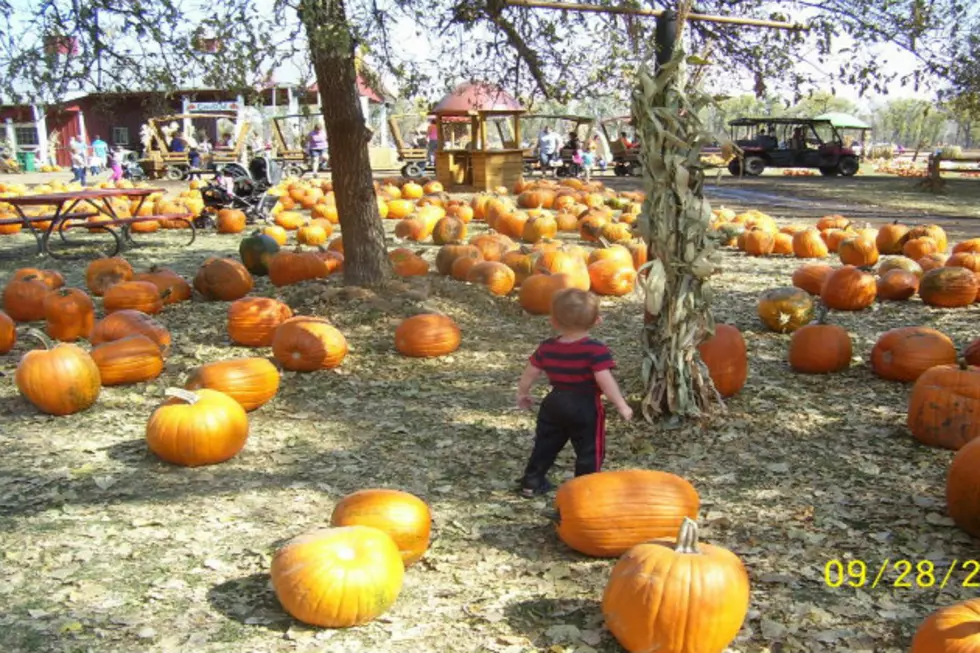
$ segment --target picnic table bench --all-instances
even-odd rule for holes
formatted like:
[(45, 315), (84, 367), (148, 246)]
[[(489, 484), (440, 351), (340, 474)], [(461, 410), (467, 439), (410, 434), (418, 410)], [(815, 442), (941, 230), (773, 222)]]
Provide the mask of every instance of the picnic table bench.
[[(51, 237), (56, 231), (61, 242), (70, 246), (75, 244), (65, 234), (69, 229), (82, 227), (90, 231), (100, 231), (112, 236), (112, 247), (109, 256), (114, 256), (126, 246), (135, 245), (130, 226), (137, 223), (164, 220), (174, 220), (186, 223), (190, 231), (189, 245), (195, 241), (196, 233), (193, 217), (190, 213), (174, 213), (139, 216), (139, 211), (148, 196), (157, 193), (162, 193), (164, 189), (141, 188), (113, 189), (84, 189), (79, 191), (0, 198), (0, 202), (11, 205), (18, 217), (0, 220), (0, 224), (23, 224), (37, 240), (38, 255), (47, 255), (58, 258), (66, 255), (52, 250), (50, 246)], [(116, 197), (139, 198), (133, 217), (119, 217), (110, 201)], [(52, 213), (41, 215), (25, 215), (23, 208), (31, 206), (54, 207)], [(90, 222), (88, 218), (103, 215), (109, 219)], [(36, 223), (49, 223), (44, 230), (36, 228)], [(121, 227), (119, 234), (112, 227)]]

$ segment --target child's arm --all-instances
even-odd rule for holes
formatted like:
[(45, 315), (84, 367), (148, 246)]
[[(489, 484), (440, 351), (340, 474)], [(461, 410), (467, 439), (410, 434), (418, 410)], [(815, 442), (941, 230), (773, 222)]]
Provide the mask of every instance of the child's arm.
[(530, 409), (533, 404), (530, 395), (530, 389), (534, 382), (540, 377), (542, 370), (529, 363), (528, 363), (518, 382), (517, 397), (517, 407), (523, 409)]
[(612, 374), (610, 369), (605, 369), (595, 372), (595, 380), (603, 393), (614, 405), (622, 418), (627, 421), (632, 420), (633, 412), (623, 397), (616, 381)]

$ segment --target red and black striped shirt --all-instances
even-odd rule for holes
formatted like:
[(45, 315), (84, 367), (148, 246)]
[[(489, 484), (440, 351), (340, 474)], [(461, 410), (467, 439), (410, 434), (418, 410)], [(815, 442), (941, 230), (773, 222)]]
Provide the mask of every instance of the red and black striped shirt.
[(595, 372), (614, 368), (615, 364), (611, 352), (607, 346), (601, 342), (590, 338), (585, 338), (572, 342), (563, 342), (556, 336), (542, 342), (528, 360), (531, 365), (545, 372), (551, 385), (556, 389), (598, 393), (600, 390), (595, 380)]

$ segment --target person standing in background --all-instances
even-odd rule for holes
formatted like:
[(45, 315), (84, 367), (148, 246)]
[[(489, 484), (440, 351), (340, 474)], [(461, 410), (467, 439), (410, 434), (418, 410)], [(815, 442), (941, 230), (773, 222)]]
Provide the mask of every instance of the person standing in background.
[(85, 143), (79, 135), (72, 138), (70, 146), (71, 156), (71, 163), (73, 175), (72, 182), (78, 181), (83, 187), (86, 183), (87, 147)]
[(91, 145), (93, 159), (97, 165), (91, 170), (92, 174), (96, 174), (105, 170), (108, 166), (108, 159), (109, 147), (107, 143), (101, 139), (101, 136), (97, 134)]
[(427, 133), (427, 165), (434, 166), (435, 164), (435, 157), (438, 147), (439, 132), (437, 123), (435, 118), (430, 118)]

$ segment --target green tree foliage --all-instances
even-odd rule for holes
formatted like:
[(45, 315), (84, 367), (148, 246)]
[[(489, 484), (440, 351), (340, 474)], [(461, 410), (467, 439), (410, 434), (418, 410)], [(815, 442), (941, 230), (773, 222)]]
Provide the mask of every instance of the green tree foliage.
[(939, 143), (946, 129), (949, 114), (934, 103), (919, 99), (893, 99), (877, 107), (872, 114), (871, 119), (873, 138), (879, 142), (889, 142), (911, 149), (916, 149), (930, 147)]

